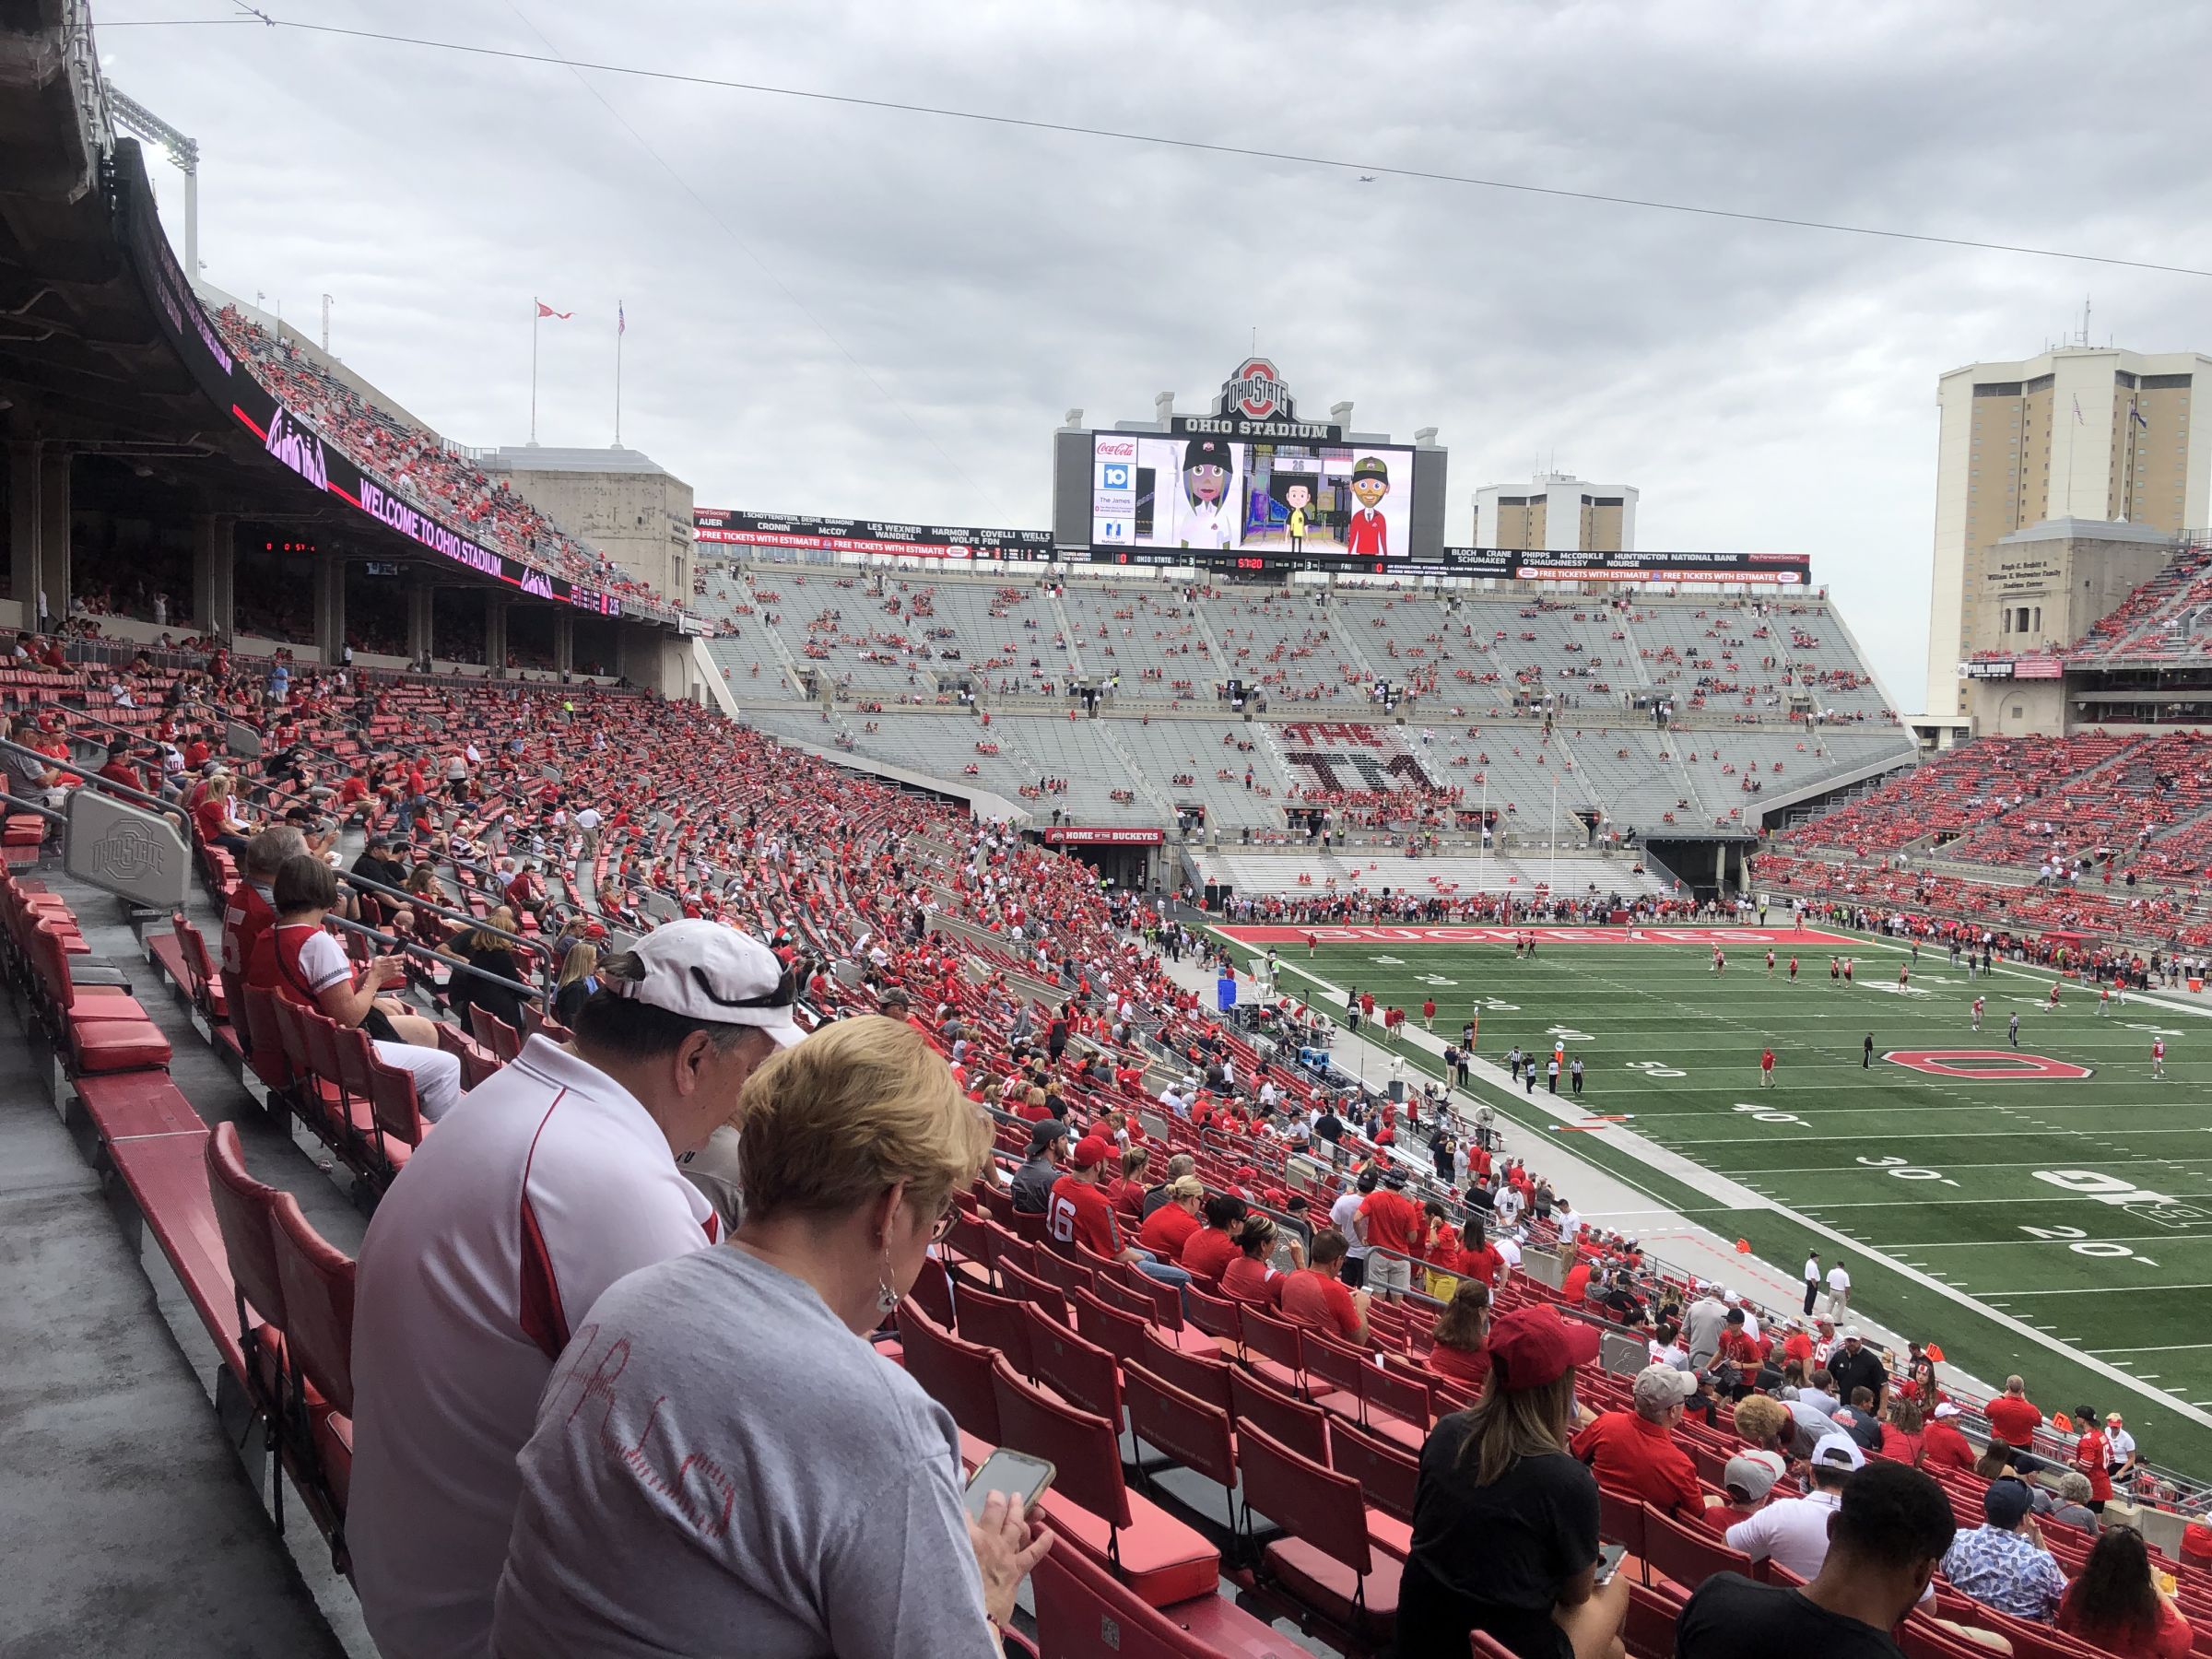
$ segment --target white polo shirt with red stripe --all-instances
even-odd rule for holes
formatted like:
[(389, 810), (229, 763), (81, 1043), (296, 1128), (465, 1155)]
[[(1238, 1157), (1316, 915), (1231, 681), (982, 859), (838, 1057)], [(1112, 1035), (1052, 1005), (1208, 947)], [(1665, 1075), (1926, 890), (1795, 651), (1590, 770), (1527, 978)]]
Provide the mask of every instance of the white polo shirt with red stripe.
[(708, 1201), (679, 1172), (665, 1135), (639, 1100), (612, 1078), (542, 1036), (532, 1036), (516, 1060), (468, 1095), (425, 1140), (380, 1204), (359, 1253), (353, 1346), (355, 1451), (346, 1530), (367, 1626), (386, 1659), (481, 1659), (488, 1648), (495, 1593), (521, 1488), (514, 1459), (533, 1430), (539, 1395), (572, 1331), (605, 1288), (631, 1271), (714, 1243), (718, 1226)]

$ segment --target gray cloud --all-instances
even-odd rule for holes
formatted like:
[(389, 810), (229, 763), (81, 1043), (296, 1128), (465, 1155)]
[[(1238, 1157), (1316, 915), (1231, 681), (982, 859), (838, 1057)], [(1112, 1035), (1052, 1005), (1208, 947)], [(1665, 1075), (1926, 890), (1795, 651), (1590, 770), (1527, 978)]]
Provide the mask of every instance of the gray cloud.
[[(615, 301), (627, 303), (624, 433), (720, 505), (971, 523), (1046, 523), (1049, 430), (1071, 404), (1102, 420), (1147, 414), (1159, 389), (1195, 406), (1257, 333), (1309, 407), (1352, 397), (1363, 429), (1439, 428), (1452, 453), (1452, 538), (1464, 538), (1474, 488), (1524, 477), (1539, 455), (1591, 477), (1641, 486), (1644, 546), (1807, 550), (1903, 703), (1920, 702), (1938, 373), (1959, 363), (2038, 350), (2096, 297), (2095, 332), (2147, 351), (2204, 347), (2205, 280), (1878, 241), (1302, 167), (587, 74), (249, 26), (108, 31), (115, 81), (202, 142), (206, 275), (232, 292), (269, 291), (297, 319), (335, 294), (335, 347), (416, 414), (465, 443), (519, 442), (527, 422), (531, 293), (579, 315), (541, 332), (540, 439), (610, 441)], [(1782, 4), (1176, 6), (747, 6), (648, 0), (616, 6), (329, 0), (276, 16), (500, 46), (641, 65), (1747, 209), (2212, 265), (2205, 187), (2185, 100), (2144, 96), (2144, 65), (2200, 60), (2212, 22), (2200, 8)]]

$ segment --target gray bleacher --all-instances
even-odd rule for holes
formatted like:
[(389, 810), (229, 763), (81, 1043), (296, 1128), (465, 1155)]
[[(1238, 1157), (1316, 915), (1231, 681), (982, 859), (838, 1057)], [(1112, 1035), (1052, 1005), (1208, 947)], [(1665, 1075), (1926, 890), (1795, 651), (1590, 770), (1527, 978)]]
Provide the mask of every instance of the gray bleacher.
[(1221, 671), (1260, 685), (1272, 707), (1311, 700), (1361, 701), (1369, 678), (1337, 638), (1345, 625), (1333, 608), (1317, 606), (1311, 591), (1291, 594), (1231, 590), (1207, 602), (1207, 620), (1227, 659)]
[[(1095, 680), (1120, 675), (1120, 695), (1164, 701), (1182, 697), (1210, 701), (1218, 674), (1191, 609), (1180, 590), (1147, 587), (1100, 587), (1070, 582), (1062, 597), (1085, 675)], [(1162, 678), (1146, 682), (1144, 674), (1158, 669)], [(1188, 690), (1177, 693), (1176, 682), (1189, 682)]]
[[(1284, 822), (1281, 809), (1289, 793), (1289, 782), (1278, 760), (1276, 746), (1265, 740), (1264, 724), (1210, 720), (1157, 720), (1147, 724), (1139, 719), (1119, 718), (1110, 723), (1111, 736), (1126, 750), (1156, 788), (1177, 804), (1198, 803), (1206, 808), (1207, 821), (1218, 829), (1278, 827)], [(1179, 774), (1192, 776), (1192, 785), (1177, 785), (1171, 781)], [(1223, 738), (1253, 745), (1249, 751), (1240, 751)], [(1242, 781), (1249, 766), (1254, 786), (1247, 791)], [(1222, 770), (1232, 774), (1226, 781), (1216, 774)]]
[(1560, 853), (1556, 860), (1542, 853), (1446, 855), (1412, 858), (1391, 852), (1353, 850), (1343, 854), (1295, 850), (1249, 852), (1223, 847), (1193, 853), (1204, 879), (1248, 895), (1314, 896), (1352, 889), (1462, 899), (1479, 892), (1533, 895), (1547, 888), (1557, 896), (1573, 898), (1588, 893), (1661, 896), (1671, 890), (1667, 883), (1647, 871), (1638, 871), (1633, 856)]

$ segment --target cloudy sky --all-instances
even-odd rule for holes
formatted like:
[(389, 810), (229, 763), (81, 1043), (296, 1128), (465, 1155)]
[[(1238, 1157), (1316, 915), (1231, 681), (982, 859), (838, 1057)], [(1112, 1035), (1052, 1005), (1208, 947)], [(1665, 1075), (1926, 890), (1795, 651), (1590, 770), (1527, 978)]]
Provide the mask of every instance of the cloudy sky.
[[(1097, 423), (1149, 416), (1158, 391), (1200, 408), (1256, 337), (1310, 412), (1349, 398), (1363, 430), (1437, 429), (1452, 457), (1448, 540), (1466, 541), (1474, 488), (1548, 466), (1641, 488), (1642, 547), (1808, 551), (1903, 708), (1922, 706), (1938, 372), (1972, 359), (2029, 355), (2078, 325), (2088, 295), (2093, 337), (2151, 351), (2212, 347), (2212, 280), (1661, 212), (959, 121), (262, 26), (112, 27), (132, 20), (220, 17), (229, 0), (104, 0), (96, 18), (112, 81), (200, 142), (204, 277), (304, 321), (334, 295), (333, 348), (422, 419), (470, 445), (527, 437), (532, 296), (577, 313), (541, 335), (540, 441), (593, 446), (612, 441), (615, 310), (627, 306), (622, 437), (692, 483), (701, 506), (1001, 525), (1049, 524), (1049, 433), (1071, 406)], [(2212, 206), (2190, 101), (2144, 94), (2147, 66), (2205, 60), (2212, 13), (2203, 7), (1775, 3), (1219, 5), (680, 0), (265, 0), (271, 17), (510, 51), (1632, 196), (2212, 268)], [(175, 241), (182, 191), (158, 164)]]

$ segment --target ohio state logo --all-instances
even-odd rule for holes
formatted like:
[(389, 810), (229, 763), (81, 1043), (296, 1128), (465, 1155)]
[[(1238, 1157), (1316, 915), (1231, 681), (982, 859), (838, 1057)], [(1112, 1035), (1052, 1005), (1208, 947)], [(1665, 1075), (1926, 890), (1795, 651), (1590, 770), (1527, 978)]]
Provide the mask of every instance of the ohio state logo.
[(1956, 1049), (1892, 1051), (1883, 1053), (1883, 1060), (1925, 1075), (1978, 1081), (2082, 1081), (2092, 1076), (2092, 1068), (2008, 1049)]
[(1280, 413), (1287, 416), (1292, 411), (1288, 388), (1279, 378), (1275, 366), (1270, 360), (1255, 358), (1247, 359), (1224, 386), (1224, 406), (1257, 421)]

